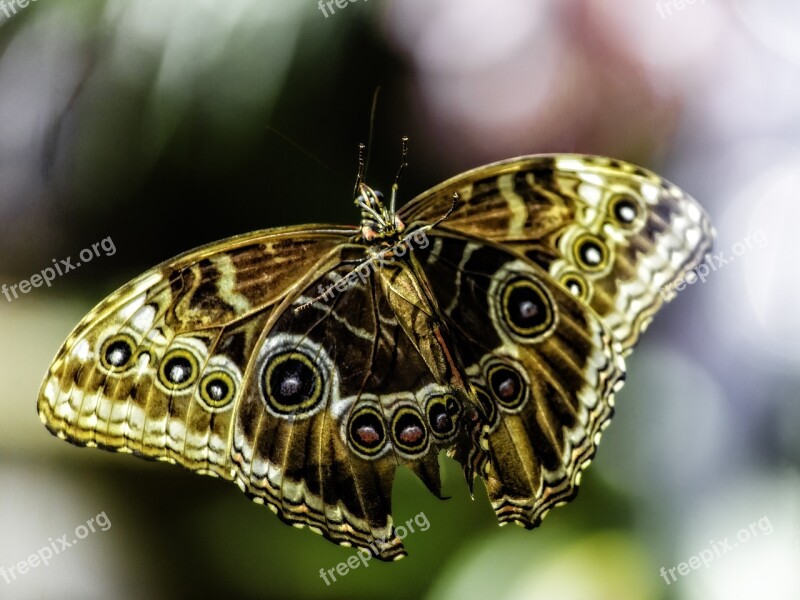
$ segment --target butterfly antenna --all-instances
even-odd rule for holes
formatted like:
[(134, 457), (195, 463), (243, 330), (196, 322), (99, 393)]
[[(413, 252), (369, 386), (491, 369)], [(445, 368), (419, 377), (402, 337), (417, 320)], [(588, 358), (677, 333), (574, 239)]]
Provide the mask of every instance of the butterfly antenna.
[(453, 192), (453, 199), (450, 207), (448, 211), (443, 216), (438, 219), (433, 223), (421, 229), (425, 231), (432, 229), (436, 227), (450, 217), (453, 212), (457, 206), (458, 202), (460, 198), (458, 192)]
[(357, 199), (359, 192), (359, 186), (363, 183), (365, 174), (366, 164), (366, 160), (365, 156), (366, 152), (366, 147), (364, 143), (359, 143), (358, 150), (358, 168), (357, 177), (354, 189), (353, 197)]
[(408, 165), (408, 137), (403, 135), (401, 142), (401, 163), (396, 175), (394, 182), (391, 189), (390, 210), (390, 215), (392, 216), (392, 220), (394, 219), (396, 203), (396, 198), (399, 187), (399, 183), (402, 175), (405, 169)]
[[(380, 86), (377, 86), (373, 94), (372, 104), (370, 114), (367, 148), (371, 148), (372, 144), (374, 129), (375, 118), (377, 110), (377, 106), (380, 89)], [(366, 176), (369, 160), (369, 151), (367, 151), (365, 160), (364, 177)]]

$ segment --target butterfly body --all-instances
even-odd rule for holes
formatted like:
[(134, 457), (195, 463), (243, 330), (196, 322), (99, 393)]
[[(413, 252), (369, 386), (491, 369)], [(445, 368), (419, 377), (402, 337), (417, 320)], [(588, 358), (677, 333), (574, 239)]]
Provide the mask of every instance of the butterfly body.
[(667, 296), (660, 291), (695, 266), (710, 248), (713, 231), (703, 212), (690, 197), (652, 173), (620, 161), (580, 155), (547, 155), (513, 159), (464, 173), (428, 191), (397, 212), (380, 195), (361, 182), (355, 191), (362, 218), (360, 227), (308, 226), (260, 231), (211, 244), (161, 264), (109, 296), (78, 325), (60, 349), (43, 383), (38, 405), (40, 417), (51, 432), (78, 445), (97, 446), (170, 462), (235, 482), (254, 501), (266, 504), (289, 524), (308, 527), (337, 543), (368, 548), (384, 561), (405, 555), (391, 522), (391, 488), (397, 466), (409, 467), (435, 495), (441, 496), (438, 457), (442, 449), (461, 463), (470, 486), (474, 477), (482, 477), (499, 520), (535, 527), (551, 507), (571, 499), (613, 411), (613, 394), (623, 384), (624, 356)]

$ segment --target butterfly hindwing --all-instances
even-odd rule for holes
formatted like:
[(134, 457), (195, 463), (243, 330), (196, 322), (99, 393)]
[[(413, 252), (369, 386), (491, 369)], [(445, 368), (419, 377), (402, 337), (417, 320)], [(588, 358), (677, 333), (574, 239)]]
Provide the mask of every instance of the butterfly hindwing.
[(601, 320), (587, 306), (558, 285), (552, 285), (549, 275), (535, 263), (488, 242), (443, 233), (429, 235), (432, 245), (416, 254), (439, 300), (444, 322), (450, 329), (486, 421), (479, 443), (485, 457), (481, 473), (486, 483), (489, 497), (501, 523), (512, 521), (528, 527), (536, 526), (550, 507), (574, 496), (581, 472), (594, 455), (600, 432), (613, 414), (613, 393), (623, 384), (624, 364)]
[(382, 560), (394, 559), (406, 554), (391, 522), (391, 488), (398, 465), (410, 468), (436, 496), (440, 495), (438, 451), (452, 446), (468, 403), (461, 372), (455, 372), (443, 357), (442, 339), (430, 304), (415, 285), (412, 271), (402, 263), (381, 270), (329, 298), (306, 304), (322, 288), (346, 280), (352, 266), (336, 267), (283, 307), (274, 323), (268, 325), (252, 365), (236, 419), (233, 452), (237, 482), (247, 494), (271, 506), (285, 521), (306, 526), (338, 543), (368, 547)]

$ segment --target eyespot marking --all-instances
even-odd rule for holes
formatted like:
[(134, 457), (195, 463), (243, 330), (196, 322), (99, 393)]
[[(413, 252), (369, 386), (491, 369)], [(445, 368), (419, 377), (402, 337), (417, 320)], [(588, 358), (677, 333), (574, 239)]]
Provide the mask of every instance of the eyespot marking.
[(516, 276), (508, 280), (500, 290), (500, 304), (504, 321), (513, 334), (530, 341), (548, 331), (554, 323), (554, 308), (553, 303), (548, 294), (538, 281), (526, 277)]
[(576, 273), (567, 273), (560, 277), (559, 282), (562, 285), (575, 297), (584, 300), (588, 299), (589, 293), (588, 286), (584, 278)]
[(608, 205), (608, 211), (610, 215), (617, 224), (624, 229), (633, 229), (643, 222), (644, 218), (644, 211), (639, 201), (635, 198), (629, 195), (622, 194), (612, 198)]
[(126, 334), (117, 334), (107, 339), (103, 344), (100, 351), (100, 360), (101, 364), (107, 371), (119, 373), (125, 370), (134, 364), (134, 357), (137, 344), (131, 336)]
[(196, 356), (191, 352), (182, 348), (176, 348), (167, 352), (159, 365), (158, 378), (160, 383), (171, 392), (184, 391), (191, 387), (195, 382), (199, 375), (199, 362)]
[(520, 373), (513, 367), (503, 362), (499, 362), (487, 367), (486, 378), (490, 392), (501, 408), (511, 411), (518, 411), (527, 402), (529, 391), (527, 383)]
[(374, 407), (369, 405), (359, 408), (351, 417), (347, 427), (348, 441), (356, 452), (367, 458), (373, 458), (380, 454), (386, 445), (387, 440), (385, 427), (381, 413)]
[(262, 394), (271, 409), (279, 414), (300, 416), (305, 415), (312, 411), (322, 400), (324, 385), (324, 377), (319, 367), (303, 352), (291, 350), (279, 353), (271, 357), (265, 362), (261, 379)]
[(583, 234), (575, 241), (574, 248), (574, 257), (577, 265), (584, 270), (591, 272), (601, 271), (608, 265), (609, 255), (608, 246), (598, 237), (591, 234)]
[(429, 425), (434, 438), (441, 440), (445, 440), (450, 438), (457, 432), (457, 423), (460, 412), (460, 406), (458, 400), (451, 394), (445, 394), (428, 397), (426, 411)]
[(203, 402), (212, 410), (218, 410), (227, 407), (235, 397), (236, 385), (232, 377), (227, 373), (223, 371), (214, 371), (205, 375), (201, 381), (200, 386), (200, 396)]
[(413, 409), (404, 405), (396, 411), (392, 420), (392, 431), (394, 444), (401, 450), (413, 454), (418, 453), (426, 449), (428, 439), (427, 430), (421, 416)]

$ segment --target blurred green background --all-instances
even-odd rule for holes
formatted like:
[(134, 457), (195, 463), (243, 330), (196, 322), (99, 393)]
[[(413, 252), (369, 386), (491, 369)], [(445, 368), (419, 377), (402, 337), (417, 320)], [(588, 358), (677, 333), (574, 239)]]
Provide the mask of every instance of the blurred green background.
[[(795, 243), (800, 216), (800, 8), (788, 0), (561, 2), (538, 0), (358, 0), (325, 15), (312, 0), (71, 0), (5, 3), (0, 8), (0, 281), (11, 285), (109, 236), (115, 251), (11, 302), (0, 296), (0, 373), (4, 382), (0, 423), (0, 565), (8, 568), (104, 511), (112, 524), (10, 583), (0, 578), (0, 598), (358, 598), (628, 600), (800, 599), (800, 440), (800, 317)], [(231, 486), (175, 467), (68, 445), (47, 433), (35, 414), (38, 388), (49, 362), (73, 325), (106, 294), (154, 264), (198, 245), (252, 229), (310, 222), (355, 223), (358, 216), (351, 201), (358, 142), (366, 141), (372, 95), (381, 86), (367, 181), (387, 190), (398, 164), (400, 135), (410, 135), (410, 164), (400, 192), (403, 201), (465, 169), (522, 153), (573, 151), (614, 155), (658, 171), (699, 198), (719, 230), (717, 249), (731, 262), (681, 293), (657, 318), (628, 362), (628, 382), (617, 398), (617, 414), (574, 502), (551, 513), (541, 529), (498, 528), (481, 484), (471, 501), (457, 464), (442, 456), (446, 501), (435, 500), (409, 472), (400, 473), (392, 493), (396, 523), (424, 512), (431, 526), (406, 537), (409, 558), (354, 570), (328, 587), (318, 575), (354, 553), (286, 525)], [(668, 585), (660, 573), (728, 539), (737, 545)]]

